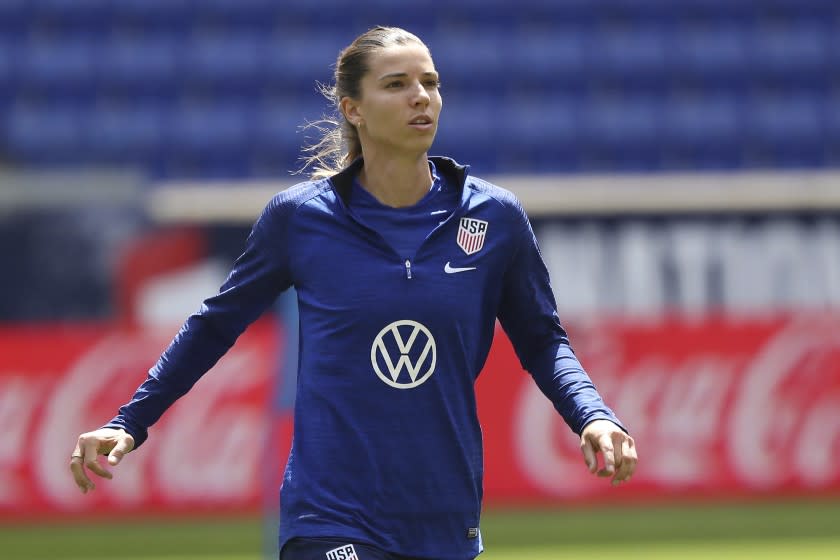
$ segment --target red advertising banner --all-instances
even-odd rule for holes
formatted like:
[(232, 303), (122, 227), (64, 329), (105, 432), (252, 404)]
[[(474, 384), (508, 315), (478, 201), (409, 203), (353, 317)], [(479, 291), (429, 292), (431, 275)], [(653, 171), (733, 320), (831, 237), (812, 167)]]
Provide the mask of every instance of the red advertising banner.
[[(477, 384), (486, 455), (485, 495), (488, 505), (571, 501), (642, 500), (840, 494), (840, 472), (834, 462), (840, 451), (840, 316), (811, 314), (748, 320), (725, 319), (632, 321), (623, 318), (568, 325), (575, 349), (600, 391), (634, 434), (641, 459), (632, 483), (615, 488), (588, 473), (582, 460), (577, 439), (521, 367), (505, 336), (499, 335)], [(105, 423), (144, 378), (145, 373), (175, 333), (165, 329), (123, 330), (110, 325), (8, 326), (0, 328), (0, 519), (128, 513), (227, 513), (259, 510), (282, 468), (290, 441), (288, 412), (268, 421), (279, 352), (277, 331), (269, 320), (252, 326), (222, 360), (152, 428), (149, 440), (115, 470), (115, 481), (99, 480), (93, 495), (81, 496), (67, 469), (76, 435)]]
[(271, 431), (266, 429), (277, 340), (270, 322), (254, 324), (208, 374), (151, 429), (148, 441), (115, 469), (113, 482), (91, 475), (98, 488), (85, 497), (76, 488), (69, 470), (69, 457), (78, 434), (98, 427), (113, 417), (118, 407), (127, 401), (176, 331), (171, 329), (124, 330), (108, 325), (17, 326), (0, 328), (0, 518), (20, 519), (46, 515), (110, 514), (116, 510), (134, 513), (201, 511), (226, 513), (259, 508), (264, 484), (261, 457)]
[(486, 477), (485, 486), (488, 503), (529, 502), (555, 503), (559, 500), (650, 500), (684, 498), (735, 498), (799, 494), (840, 495), (840, 470), (835, 467), (840, 450), (840, 316), (807, 314), (782, 318), (743, 320), (718, 318), (693, 321), (665, 320), (652, 321), (601, 320), (569, 327), (574, 348), (604, 398), (628, 426), (637, 444), (640, 461), (632, 483), (616, 488), (589, 474), (583, 465), (577, 437), (572, 434), (526, 374), (519, 372), (519, 363), (508, 343), (498, 337), (490, 360), (478, 383), (480, 410), (485, 436)]

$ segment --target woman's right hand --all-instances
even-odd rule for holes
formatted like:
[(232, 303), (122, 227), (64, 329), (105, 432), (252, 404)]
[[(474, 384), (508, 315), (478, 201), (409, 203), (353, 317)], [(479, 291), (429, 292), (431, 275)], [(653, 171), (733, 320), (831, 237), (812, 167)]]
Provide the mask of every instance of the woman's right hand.
[(113, 474), (98, 462), (98, 455), (108, 455), (108, 464), (115, 466), (120, 462), (123, 456), (134, 448), (134, 438), (123, 429), (103, 428), (80, 435), (70, 461), (70, 469), (77, 485), (83, 494), (94, 489), (95, 485), (87, 475), (87, 468), (98, 476), (108, 479), (113, 478)]

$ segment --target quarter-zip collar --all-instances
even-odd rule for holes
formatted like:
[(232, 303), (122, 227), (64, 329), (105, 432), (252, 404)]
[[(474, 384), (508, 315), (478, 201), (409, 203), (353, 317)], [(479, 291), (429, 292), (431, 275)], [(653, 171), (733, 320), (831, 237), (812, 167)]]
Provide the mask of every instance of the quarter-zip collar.
[[(455, 185), (462, 193), (470, 166), (457, 164), (453, 159), (445, 157), (432, 156), (428, 159), (433, 162), (438, 172), (448, 184)], [(345, 207), (349, 207), (349, 199), (354, 178), (357, 176), (363, 164), (363, 158), (359, 157), (337, 174), (328, 179), (333, 188), (343, 202)]]

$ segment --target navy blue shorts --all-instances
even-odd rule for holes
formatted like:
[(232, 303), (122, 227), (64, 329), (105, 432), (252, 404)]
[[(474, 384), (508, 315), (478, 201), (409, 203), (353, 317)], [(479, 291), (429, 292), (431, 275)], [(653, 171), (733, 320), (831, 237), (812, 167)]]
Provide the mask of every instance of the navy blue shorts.
[(385, 552), (372, 546), (334, 538), (293, 538), (285, 544), (279, 556), (279, 560), (421, 560)]

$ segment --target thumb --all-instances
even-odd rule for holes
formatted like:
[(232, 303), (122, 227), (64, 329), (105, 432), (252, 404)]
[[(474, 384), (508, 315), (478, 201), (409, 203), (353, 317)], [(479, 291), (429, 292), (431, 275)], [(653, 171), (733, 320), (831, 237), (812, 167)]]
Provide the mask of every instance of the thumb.
[(585, 436), (581, 438), (581, 450), (583, 454), (585, 463), (586, 463), (587, 467), (591, 473), (595, 473), (597, 469), (597, 460), (596, 453), (591, 441), (588, 437)]
[(108, 463), (113, 466), (117, 466), (126, 453), (130, 452), (133, 447), (134, 442), (132, 436), (125, 436), (120, 438), (118, 442), (108, 455)]

